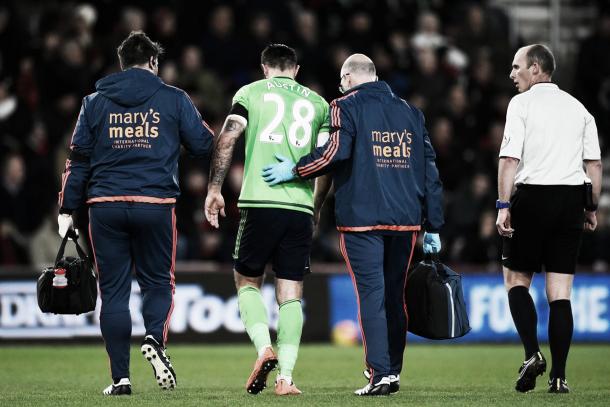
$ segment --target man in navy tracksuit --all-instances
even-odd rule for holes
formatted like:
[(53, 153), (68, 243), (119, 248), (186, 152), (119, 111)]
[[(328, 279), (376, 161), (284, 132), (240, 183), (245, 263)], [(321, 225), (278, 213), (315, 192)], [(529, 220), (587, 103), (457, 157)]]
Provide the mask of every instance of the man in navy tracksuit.
[[(303, 157), (295, 164), (287, 160), (265, 168), (262, 175), (272, 185), (297, 177), (311, 179), (332, 171), (335, 190), (337, 228), (341, 233), (340, 247), (355, 286), (359, 307), (359, 313), (369, 384), (355, 393), (358, 395), (384, 395), (398, 391), (408, 320), (404, 294), (406, 275), (418, 231), (424, 226), (424, 252), (440, 252), (439, 231), (443, 223), (442, 200), (442, 186), (435, 163), (435, 155), (425, 127), (423, 113), (395, 95), (385, 82), (377, 82), (374, 64), (369, 58), (361, 54), (354, 54), (346, 60), (341, 71), (341, 87), (348, 90), (346, 95), (331, 102), (331, 138), (326, 145)], [(320, 188), (322, 194), (315, 197), (315, 211), (319, 210), (331, 183), (325, 182), (327, 188)]]
[(158, 76), (158, 57), (163, 51), (159, 44), (152, 42), (143, 32), (132, 32), (117, 50), (123, 71), (107, 76), (96, 83), (96, 92), (84, 98), (70, 147), (70, 152), (62, 178), (62, 189), (59, 194), (60, 214), (58, 218), (60, 236), (72, 227), (71, 213), (85, 200), (89, 206), (89, 231), (98, 273), (102, 304), (100, 316), (100, 324), (109, 357), (113, 382), (103, 393), (109, 395), (132, 394), (129, 379), (129, 356), (132, 325), (129, 306), (133, 269), (142, 292), (142, 311), (146, 332), (141, 352), (152, 365), (159, 386), (164, 389), (174, 388), (177, 383), (175, 371), (164, 351), (175, 292), (174, 272), (177, 233), (174, 204), (179, 194), (178, 175), (178, 160), (182, 143), (193, 156), (206, 157), (213, 143), (213, 134), (184, 91), (165, 84)]

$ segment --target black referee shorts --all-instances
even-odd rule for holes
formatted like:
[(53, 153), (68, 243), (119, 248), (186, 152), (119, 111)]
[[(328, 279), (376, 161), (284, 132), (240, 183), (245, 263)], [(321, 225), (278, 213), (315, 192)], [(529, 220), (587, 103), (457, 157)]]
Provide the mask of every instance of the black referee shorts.
[(307, 213), (293, 210), (273, 208), (244, 208), (240, 210), (241, 216), (233, 257), (235, 270), (242, 275), (250, 277), (258, 277), (263, 275), (266, 264), (271, 262), (273, 270), (277, 278), (298, 281), (302, 281), (305, 274), (310, 273), (310, 253), (312, 244), (313, 224), (313, 217)]
[(541, 273), (543, 265), (546, 272), (569, 274), (574, 274), (580, 244), (584, 226), (584, 186), (548, 185), (519, 185), (511, 200), (511, 224), (514, 229), (512, 238), (503, 237), (503, 245), (502, 262), (504, 266), (514, 271)]

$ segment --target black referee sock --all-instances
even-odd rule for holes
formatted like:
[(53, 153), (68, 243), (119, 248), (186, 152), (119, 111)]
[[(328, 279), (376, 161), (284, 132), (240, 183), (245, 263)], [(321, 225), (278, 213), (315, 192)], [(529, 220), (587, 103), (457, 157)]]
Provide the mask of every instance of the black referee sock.
[(565, 370), (567, 358), (571, 342), (573, 331), (573, 318), (570, 300), (563, 299), (554, 301), (549, 303), (550, 309), (548, 330), (549, 342), (552, 359), (552, 366), (550, 374), (550, 378), (561, 378), (565, 379)]
[(515, 286), (508, 291), (508, 295), (509, 305), (512, 317), (524, 347), (525, 351), (525, 360), (527, 360), (540, 350), (537, 337), (537, 314), (535, 305), (527, 287), (523, 286)]

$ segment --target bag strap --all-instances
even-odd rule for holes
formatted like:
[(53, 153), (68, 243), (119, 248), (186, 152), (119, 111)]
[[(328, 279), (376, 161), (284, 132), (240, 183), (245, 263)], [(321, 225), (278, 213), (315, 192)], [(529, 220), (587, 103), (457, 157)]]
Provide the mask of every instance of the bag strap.
[(57, 266), (57, 265), (63, 256), (64, 254), (65, 248), (67, 241), (70, 236), (70, 231), (68, 231), (63, 238), (55, 260), (55, 266)]
[(76, 247), (77, 252), (80, 258), (88, 261), (89, 259), (88, 257), (78, 242), (78, 234), (77, 236), (75, 232), (74, 235), (73, 240)]
[(64, 255), (66, 245), (69, 238), (72, 238), (75, 244), (77, 252), (80, 258), (84, 259), (88, 261), (88, 257), (82, 248), (78, 243), (78, 236), (73, 229), (69, 229), (62, 240), (61, 244), (56, 257), (55, 262), (56, 266)]
[(428, 253), (424, 255), (424, 261), (432, 266), (437, 275), (440, 277), (440, 273), (444, 270), (443, 265), (440, 260), (440, 257), (438, 253)]

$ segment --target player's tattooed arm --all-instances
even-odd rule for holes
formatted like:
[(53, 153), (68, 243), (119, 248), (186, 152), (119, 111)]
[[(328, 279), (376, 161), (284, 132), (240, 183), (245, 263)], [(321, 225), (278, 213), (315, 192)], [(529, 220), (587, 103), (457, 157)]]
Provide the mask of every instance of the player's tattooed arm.
[(207, 220), (214, 228), (219, 228), (219, 215), (225, 217), (225, 204), (224, 199), (221, 194), (221, 188), (232, 159), (235, 143), (239, 137), (243, 132), (247, 125), (247, 120), (241, 116), (230, 114), (227, 118), (221, 131), (216, 141), (212, 157), (210, 172), (210, 181), (208, 185), (208, 193), (205, 200), (204, 211)]
[(243, 117), (236, 115), (229, 115), (226, 120), (224, 125), (217, 139), (213, 153), (210, 170), (210, 183), (209, 187), (220, 189), (224, 181), (227, 172), (230, 166), (233, 154), (234, 147), (237, 140), (246, 128), (247, 122)]

